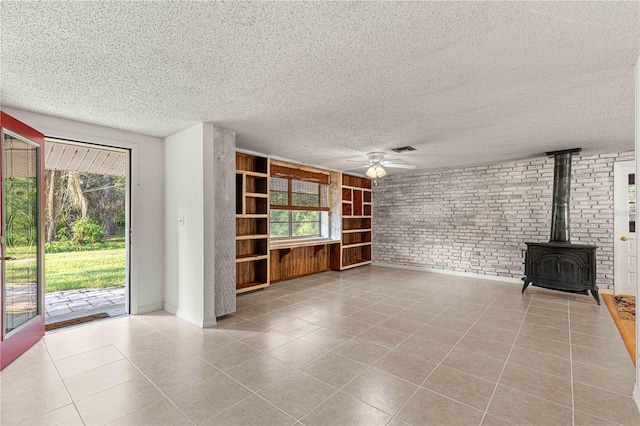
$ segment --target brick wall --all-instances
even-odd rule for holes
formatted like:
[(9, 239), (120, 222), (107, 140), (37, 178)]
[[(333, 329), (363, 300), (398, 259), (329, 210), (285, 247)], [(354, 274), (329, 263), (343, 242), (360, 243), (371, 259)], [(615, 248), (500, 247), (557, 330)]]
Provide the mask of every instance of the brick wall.
[[(377, 262), (515, 278), (523, 277), (523, 253), (526, 241), (545, 242), (549, 241), (553, 178), (553, 158), (541, 157), (533, 159), (483, 166), (384, 177), (373, 190), (373, 260)], [(613, 288), (613, 162), (633, 159), (633, 152), (588, 156), (574, 156), (572, 166), (571, 207), (571, 243), (597, 244), (597, 283), (600, 288)]]

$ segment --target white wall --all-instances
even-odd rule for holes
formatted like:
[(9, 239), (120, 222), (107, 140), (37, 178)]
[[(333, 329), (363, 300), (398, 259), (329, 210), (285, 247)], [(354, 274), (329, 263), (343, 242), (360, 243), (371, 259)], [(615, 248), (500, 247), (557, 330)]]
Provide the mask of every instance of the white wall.
[(165, 268), (165, 309), (200, 327), (207, 327), (216, 324), (216, 317), (234, 312), (236, 307), (235, 286), (235, 132), (217, 128), (209, 123), (201, 123), (165, 138), (165, 161), (166, 183), (165, 206), (166, 257)]
[(130, 149), (131, 154), (131, 226), (133, 231), (131, 251), (130, 276), (131, 310), (132, 314), (154, 311), (162, 308), (164, 273), (162, 266), (164, 262), (164, 156), (162, 139), (105, 127), (7, 108), (3, 108), (4, 111), (50, 137)]
[(202, 326), (205, 314), (203, 300), (205, 295), (204, 282), (205, 265), (204, 260), (204, 217), (203, 158), (204, 122), (165, 138), (165, 171), (166, 175), (165, 214), (166, 219), (165, 228), (166, 239), (165, 288), (164, 309), (194, 324)]

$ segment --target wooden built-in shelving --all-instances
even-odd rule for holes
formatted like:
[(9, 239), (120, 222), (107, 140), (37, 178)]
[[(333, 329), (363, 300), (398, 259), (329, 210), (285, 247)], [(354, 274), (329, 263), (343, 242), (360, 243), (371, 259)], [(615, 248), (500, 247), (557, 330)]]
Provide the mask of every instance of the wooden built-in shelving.
[(341, 246), (339, 259), (334, 258), (332, 263), (337, 266), (338, 260), (341, 270), (371, 263), (371, 228), (372, 206), (371, 179), (343, 174), (341, 191), (342, 197), (342, 207), (341, 211), (342, 217)]
[(326, 271), (333, 269), (332, 259), (340, 250), (340, 246), (339, 241), (317, 239), (299, 243), (295, 242), (288, 245), (275, 244), (271, 246), (271, 253), (270, 257), (271, 269), (270, 276), (271, 282), (283, 281)]
[(269, 225), (270, 200), (269, 189), (271, 164), (269, 158), (243, 153), (236, 153), (236, 292), (240, 293), (267, 287), (273, 282), (282, 281), (328, 270), (343, 270), (371, 263), (372, 185), (371, 179), (334, 172), (330, 174), (331, 208), (329, 238), (294, 241), (280, 241), (271, 243)]
[(241, 153), (236, 153), (236, 291), (239, 293), (266, 287), (270, 284), (269, 273), (269, 158)]

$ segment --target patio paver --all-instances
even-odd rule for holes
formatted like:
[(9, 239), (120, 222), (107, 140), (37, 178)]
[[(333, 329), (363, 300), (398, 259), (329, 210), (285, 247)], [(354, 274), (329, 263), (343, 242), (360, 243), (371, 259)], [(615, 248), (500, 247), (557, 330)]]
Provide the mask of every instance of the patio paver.
[(67, 316), (72, 313), (95, 310), (101, 308), (117, 308), (120, 304), (124, 310), (126, 290), (123, 286), (118, 286), (101, 289), (84, 289), (55, 292), (50, 292), (45, 295), (45, 314), (48, 323), (56, 321), (56, 317), (63, 316)]

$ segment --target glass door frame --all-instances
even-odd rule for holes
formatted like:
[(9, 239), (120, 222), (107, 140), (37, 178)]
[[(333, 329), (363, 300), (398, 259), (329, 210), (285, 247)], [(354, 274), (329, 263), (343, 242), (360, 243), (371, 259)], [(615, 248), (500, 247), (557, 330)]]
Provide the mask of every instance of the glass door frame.
[[(132, 174), (131, 170), (132, 158), (134, 149), (131, 147), (122, 147), (111, 144), (103, 144), (72, 139), (64, 137), (53, 137), (45, 136), (45, 143), (51, 143), (64, 144), (73, 147), (87, 147), (107, 151), (119, 152), (125, 154), (125, 172), (124, 176), (126, 180), (125, 205), (125, 245), (126, 249), (125, 264), (125, 289), (126, 293), (125, 302), (125, 315), (131, 315), (131, 300), (132, 296), (131, 285), (132, 271), (131, 273), (132, 255), (132, 237), (133, 233), (132, 220), (132, 200), (133, 196), (132, 187)], [(44, 291), (44, 296), (46, 299), (46, 291)]]
[[(41, 339), (44, 334), (45, 317), (44, 312), (44, 254), (44, 159), (45, 147), (43, 134), (3, 112), (0, 111), (0, 164), (4, 167), (5, 154), (4, 149), (4, 138), (6, 134), (37, 147), (37, 186), (38, 190), (37, 205), (37, 253), (38, 261), (37, 272), (38, 308), (36, 316), (10, 332), (5, 334), (5, 270), (4, 259), (0, 259), (0, 363), (0, 370), (3, 369)], [(4, 170), (0, 174), (0, 219), (1, 217), (0, 232), (1, 255), (5, 257), (5, 218), (6, 210), (4, 188)]]

